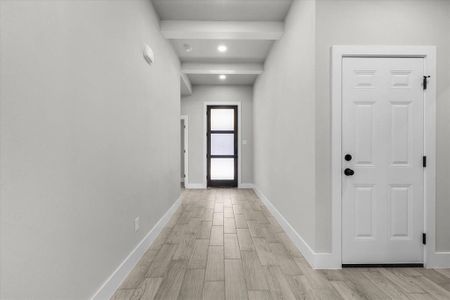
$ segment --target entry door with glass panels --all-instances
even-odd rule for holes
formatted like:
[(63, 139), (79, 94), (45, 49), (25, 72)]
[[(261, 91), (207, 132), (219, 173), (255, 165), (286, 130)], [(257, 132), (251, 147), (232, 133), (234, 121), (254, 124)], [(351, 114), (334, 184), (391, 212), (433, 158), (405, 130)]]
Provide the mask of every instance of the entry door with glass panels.
[(237, 106), (221, 106), (215, 105), (213, 106), (207, 106), (207, 181), (208, 187), (237, 187), (238, 161), (238, 137)]

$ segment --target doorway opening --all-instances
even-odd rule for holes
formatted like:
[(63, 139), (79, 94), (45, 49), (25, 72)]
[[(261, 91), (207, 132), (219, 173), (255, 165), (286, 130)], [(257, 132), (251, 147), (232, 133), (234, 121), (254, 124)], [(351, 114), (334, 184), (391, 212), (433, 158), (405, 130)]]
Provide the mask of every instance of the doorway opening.
[(238, 107), (235, 105), (207, 105), (207, 187), (238, 187)]

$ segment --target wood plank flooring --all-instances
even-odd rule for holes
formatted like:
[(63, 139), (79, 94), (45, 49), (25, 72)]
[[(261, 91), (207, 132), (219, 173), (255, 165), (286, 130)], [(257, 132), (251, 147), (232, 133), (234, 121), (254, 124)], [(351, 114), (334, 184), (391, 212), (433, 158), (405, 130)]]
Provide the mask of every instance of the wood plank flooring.
[(414, 269), (371, 269), (313, 270), (291, 242), (282, 229), (252, 190), (219, 189), (187, 190), (182, 193), (182, 205), (164, 230), (115, 294), (112, 299), (147, 299), (215, 299), (364, 299), (450, 299), (450, 270)]

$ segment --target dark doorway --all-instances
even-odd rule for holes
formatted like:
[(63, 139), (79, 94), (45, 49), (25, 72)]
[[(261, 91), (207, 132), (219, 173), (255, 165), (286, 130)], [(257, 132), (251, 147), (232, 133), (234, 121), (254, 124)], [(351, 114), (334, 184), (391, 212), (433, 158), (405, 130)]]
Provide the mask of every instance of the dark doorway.
[(238, 177), (238, 110), (237, 106), (229, 105), (212, 105), (207, 107), (207, 187), (237, 187)]

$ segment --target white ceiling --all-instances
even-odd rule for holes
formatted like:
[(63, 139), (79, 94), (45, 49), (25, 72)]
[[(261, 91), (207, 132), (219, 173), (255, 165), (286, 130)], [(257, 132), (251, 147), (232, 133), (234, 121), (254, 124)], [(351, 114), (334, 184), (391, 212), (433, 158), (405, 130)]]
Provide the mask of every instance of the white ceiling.
[[(254, 40), (250, 41), (246, 40), (202, 40), (189, 40), (181, 39), (179, 40), (171, 40), (172, 45), (182, 62), (194, 62), (217, 63), (263, 63), (269, 52), (274, 41), (266, 40)], [(226, 44), (229, 50), (225, 53), (218, 53), (217, 48), (218, 44)], [(187, 45), (191, 48), (190, 52), (186, 51), (185, 45)]]
[(192, 85), (252, 85), (255, 81), (258, 75), (250, 74), (239, 74), (227, 75), (227, 80), (220, 80), (218, 75), (210, 74), (190, 74), (189, 77)]
[(183, 20), (206, 21), (283, 21), (290, 7), (292, 0), (153, 0), (154, 6), (162, 20)]
[[(259, 69), (263, 69), (264, 62), (274, 42), (283, 35), (284, 21), (293, 0), (153, 0), (154, 6), (161, 20), (161, 30), (163, 34), (171, 43), (183, 64), (190, 63), (196, 64), (196, 71), (192, 73), (186, 72), (182, 84), (189, 80), (192, 85), (250, 85), (254, 83), (258, 75), (248, 68), (248, 64), (259, 64)], [(227, 76), (227, 80), (219, 80), (216, 70), (207, 68), (216, 64), (229, 65)], [(220, 45), (226, 45), (228, 49), (224, 54), (216, 49)]]

